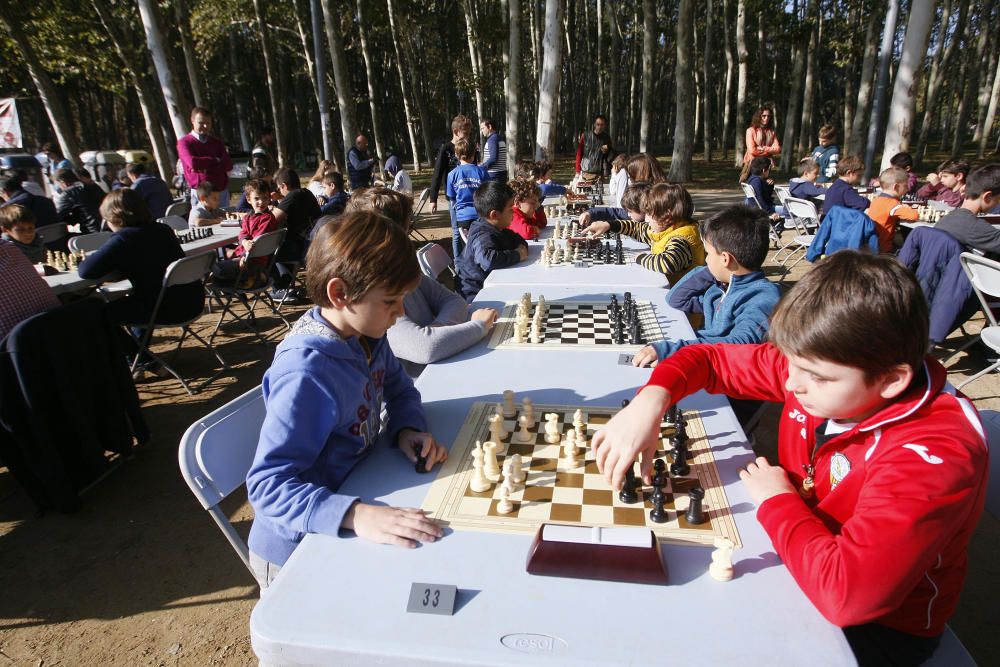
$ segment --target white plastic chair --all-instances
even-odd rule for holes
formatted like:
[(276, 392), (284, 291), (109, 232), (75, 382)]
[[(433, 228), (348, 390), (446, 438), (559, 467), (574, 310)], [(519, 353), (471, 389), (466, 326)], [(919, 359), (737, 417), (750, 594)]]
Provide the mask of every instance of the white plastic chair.
[[(765, 209), (757, 198), (754, 189), (747, 183), (741, 181), (740, 185), (745, 196), (749, 200), (753, 202), (759, 210), (763, 211)], [(776, 222), (769, 220), (770, 229), (769, 230), (769, 236), (779, 253), (783, 248), (781, 238), (776, 228)]]
[(91, 252), (96, 250), (103, 246), (112, 236), (112, 232), (102, 231), (93, 233), (75, 236), (71, 237), (68, 242), (68, 248), (70, 252), (84, 251), (85, 252)]
[(199, 503), (212, 517), (250, 573), (254, 575), (249, 560), (248, 546), (219, 506), (226, 497), (245, 484), (245, 478), (252, 464), (265, 414), (262, 387), (259, 385), (198, 420), (187, 429), (180, 442), (178, 456), (181, 474)]
[(69, 235), (67, 224), (63, 223), (56, 223), (49, 225), (43, 226), (36, 228), (36, 234), (46, 246), (59, 241)]
[(439, 245), (435, 243), (429, 243), (417, 250), (417, 260), (422, 272), (428, 277), (436, 280), (441, 273), (446, 269), (454, 276), (456, 273), (452, 266), (451, 259), (447, 252)]
[(807, 200), (787, 196), (785, 200), (785, 205), (796, 233), (792, 240), (777, 251), (772, 259), (785, 269), (785, 274), (782, 279), (799, 263), (805, 258), (809, 247), (816, 234), (810, 231), (810, 227), (817, 228), (819, 224), (819, 217), (814, 204)]
[(458, 229), (460, 237), (464, 245), (468, 243), (468, 231), (463, 227), (459, 226)]
[[(1000, 353), (1000, 327), (992, 310), (989, 297), (995, 297), (1000, 296), (1000, 263), (975, 254), (966, 252), (960, 255), (960, 260), (962, 267), (969, 279), (975, 293), (980, 302), (987, 324), (980, 332), (980, 340), (995, 352)], [(959, 389), (1000, 367), (1000, 359), (978, 373), (968, 378), (955, 388)]]
[(187, 218), (175, 215), (169, 215), (158, 219), (159, 223), (164, 224), (179, 232), (187, 232), (189, 229), (189, 223)]
[(165, 212), (165, 217), (180, 217), (186, 219), (189, 215), (191, 208), (191, 203), (187, 200), (180, 201), (176, 201), (172, 204), (168, 206)]
[(786, 201), (790, 196), (790, 190), (789, 186), (780, 186), (776, 185), (774, 188), (775, 192), (778, 197), (780, 202), (784, 205)]
[(429, 199), (430, 189), (425, 188), (415, 203), (411, 217), (409, 235), (417, 240), (427, 243), (430, 240), (416, 228), (417, 223), (423, 216), (423, 211)]

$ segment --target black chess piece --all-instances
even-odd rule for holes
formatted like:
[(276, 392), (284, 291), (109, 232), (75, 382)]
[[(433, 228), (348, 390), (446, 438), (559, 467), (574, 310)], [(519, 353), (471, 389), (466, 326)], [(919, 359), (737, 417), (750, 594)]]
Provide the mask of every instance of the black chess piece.
[(661, 495), (658, 500), (654, 500), (653, 509), (650, 510), (649, 516), (652, 521), (656, 523), (664, 523), (668, 520), (668, 516), (664, 506), (664, 502), (665, 498)]
[(670, 467), (670, 473), (674, 476), (678, 476), (682, 477), (688, 475), (690, 471), (690, 466), (687, 462), (687, 450), (684, 446), (674, 449), (673, 462)]
[(639, 499), (636, 490), (636, 480), (633, 469), (630, 467), (626, 472), (625, 480), (619, 495), (621, 502), (628, 504), (635, 504)]
[(676, 425), (678, 418), (679, 410), (677, 404), (671, 405), (666, 414), (666, 422), (672, 425)]
[(685, 514), (685, 518), (688, 523), (694, 525), (698, 525), (704, 523), (706, 519), (703, 508), (704, 489), (701, 487), (695, 487), (689, 491), (688, 496), (690, 501), (689, 506)]
[(662, 459), (657, 459), (654, 463), (654, 473), (652, 479), (653, 486), (657, 489), (661, 489), (666, 483), (666, 462)]
[(625, 408), (629, 405), (630, 401), (629, 399), (623, 399), (621, 403), (621, 407), (624, 409)]
[(606, 242), (604, 248), (604, 258), (606, 262), (610, 262), (612, 257), (612, 251), (611, 247), (610, 242)]
[(689, 438), (686, 432), (686, 423), (680, 415), (677, 422), (676, 422), (674, 435), (672, 439), (686, 444)]

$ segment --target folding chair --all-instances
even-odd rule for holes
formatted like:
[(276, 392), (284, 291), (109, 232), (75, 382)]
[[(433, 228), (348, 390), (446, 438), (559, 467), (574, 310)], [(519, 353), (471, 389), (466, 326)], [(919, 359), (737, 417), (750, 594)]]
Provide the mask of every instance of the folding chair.
[[(786, 197), (785, 205), (795, 229), (796, 233), (792, 240), (777, 251), (772, 259), (785, 269), (785, 273), (782, 277), (782, 281), (794, 267), (805, 258), (809, 247), (816, 235), (808, 230), (810, 226), (819, 226), (819, 217), (814, 204), (810, 201), (791, 197)], [(785, 264), (794, 259), (790, 265)]]
[(187, 219), (177, 215), (170, 215), (158, 219), (159, 223), (164, 224), (179, 232), (187, 232), (189, 229), (189, 224)]
[(460, 237), (462, 240), (463, 244), (468, 245), (468, 231), (463, 227), (459, 226), (458, 229)]
[(219, 506), (226, 497), (245, 484), (245, 478), (252, 464), (265, 414), (262, 387), (259, 385), (198, 420), (187, 429), (180, 442), (178, 456), (181, 474), (202, 507), (209, 513), (249, 571), (254, 574), (250, 565), (248, 546)]
[[(228, 314), (240, 321), (250, 329), (262, 343), (268, 343), (256, 326), (255, 310), (258, 303), (262, 301), (284, 324), (289, 330), (292, 326), (277, 307), (269, 292), (273, 285), (272, 271), (274, 266), (277, 252), (284, 240), (287, 230), (280, 229), (262, 235), (256, 238), (250, 250), (246, 255), (246, 262), (232, 285), (224, 285), (214, 281), (209, 292), (219, 303), (222, 309), (221, 315), (209, 339), (211, 343)], [(256, 258), (267, 258), (267, 263), (264, 269), (268, 279), (261, 285), (246, 289), (238, 287), (252, 266), (251, 260)], [(234, 300), (239, 300), (248, 311), (242, 315), (236, 313), (232, 308)]]
[(190, 213), (191, 208), (191, 204), (188, 198), (180, 201), (176, 201), (167, 207), (165, 213), (165, 217), (180, 217), (186, 219)]
[(417, 223), (423, 216), (423, 210), (429, 200), (430, 188), (425, 188), (415, 203), (411, 217), (409, 235), (422, 242), (429, 242), (429, 239), (416, 228)]
[(83, 252), (91, 252), (96, 250), (103, 246), (112, 236), (112, 232), (102, 231), (93, 233), (70, 237), (68, 243), (69, 252), (85, 251)]
[[(980, 332), (980, 340), (995, 352), (1000, 353), (1000, 328), (990, 303), (989, 296), (1000, 296), (1000, 263), (972, 253), (965, 252), (960, 255), (960, 262), (972, 285), (974, 291), (980, 302), (987, 324)], [(983, 370), (968, 378), (956, 387), (958, 391), (973, 381), (1000, 367), (1000, 359)]]
[(42, 241), (46, 247), (51, 247), (59, 245), (59, 242), (69, 236), (68, 228), (66, 223), (57, 223), (36, 228), (36, 234)]
[[(130, 333), (136, 341), (139, 349), (132, 364), (131, 371), (135, 372), (144, 353), (159, 363), (180, 382), (189, 395), (196, 393), (220, 376), (229, 369), (227, 362), (211, 344), (190, 328), (191, 324), (201, 316), (200, 312), (188, 320), (177, 322), (158, 322), (159, 310), (165, 295), (170, 287), (198, 282), (200, 286), (210, 271), (215, 258), (214, 253), (209, 252), (183, 258), (175, 261), (167, 267), (161, 290), (148, 323), (127, 323), (127, 327), (145, 327), (141, 338), (136, 338), (129, 328)], [(182, 376), (164, 360), (149, 349), (149, 345), (153, 332), (157, 329), (170, 328), (181, 327), (181, 333), (171, 357), (179, 352), (185, 338), (189, 334), (210, 350), (223, 367), (199, 385), (193, 391)]]
[[(774, 188), (775, 192), (778, 197), (780, 202), (785, 206), (786, 199), (790, 197), (790, 190), (789, 186), (777, 186), (777, 184)], [(787, 211), (787, 205), (786, 208)]]
[[(740, 184), (746, 199), (751, 201), (759, 210), (763, 211), (765, 209), (757, 198), (755, 192), (751, 186), (745, 182), (741, 182)], [(777, 250), (780, 251), (783, 247), (780, 235), (777, 230), (775, 222), (769, 220), (769, 234), (770, 240), (774, 243)]]
[(417, 250), (417, 260), (422, 272), (429, 278), (436, 280), (443, 270), (448, 269), (454, 277), (456, 273), (452, 266), (451, 259), (445, 250), (439, 245), (435, 243), (429, 243)]

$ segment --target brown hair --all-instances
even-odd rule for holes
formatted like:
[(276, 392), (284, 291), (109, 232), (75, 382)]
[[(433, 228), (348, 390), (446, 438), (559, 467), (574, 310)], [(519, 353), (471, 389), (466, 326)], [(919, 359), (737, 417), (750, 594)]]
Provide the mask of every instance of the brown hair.
[(452, 133), (462, 130), (464, 130), (467, 135), (471, 134), (472, 128), (472, 120), (463, 114), (459, 114), (454, 117), (451, 124)]
[(663, 183), (668, 180), (656, 159), (647, 153), (639, 153), (629, 157), (626, 163), (626, 171), (631, 182), (643, 182), (652, 184)]
[(620, 200), (621, 206), (627, 211), (644, 212), (645, 208), (645, 197), (652, 185), (642, 182), (630, 184), (624, 191)]
[(372, 289), (384, 288), (391, 291), (405, 291), (417, 282), (421, 274), (413, 249), (403, 229), (381, 214), (370, 211), (354, 211), (335, 217), (324, 218), (319, 221), (319, 227), (307, 253), (306, 287), (310, 300), (322, 307), (332, 306), (327, 295), (327, 286), (332, 279), (339, 278), (345, 283), (347, 302), (357, 303)]
[(253, 192), (269, 199), (270, 197), (271, 190), (267, 182), (262, 179), (254, 179), (246, 182), (243, 189), (248, 198)]
[(516, 163), (514, 174), (514, 178), (530, 178), (535, 177), (535, 174), (540, 165), (544, 164), (544, 165), (549, 166), (548, 162), (544, 160), (537, 163), (530, 160), (521, 160)]
[(474, 158), (475, 154), (472, 142), (466, 139), (459, 139), (454, 144), (455, 155), (460, 159), (464, 159), (470, 161)]
[(624, 153), (618, 153), (612, 161), (611, 166), (620, 170), (626, 167), (628, 156)]
[(799, 161), (799, 173), (803, 176), (808, 173), (819, 170), (819, 163), (810, 157), (805, 157)]
[(290, 190), (299, 189), (301, 186), (298, 174), (293, 170), (289, 168), (280, 168), (274, 175), (274, 180), (277, 185), (285, 185)]
[(11, 204), (0, 208), (0, 229), (9, 230), (19, 223), (26, 223), (37, 224), (37, 218), (31, 210), (23, 206), (15, 204)]
[(888, 185), (907, 184), (908, 182), (908, 175), (904, 168), (891, 166), (881, 172), (879, 176), (879, 182), (883, 189)]
[(771, 318), (770, 339), (783, 353), (840, 364), (862, 370), (869, 384), (896, 365), (907, 364), (915, 370), (920, 368), (929, 343), (929, 309), (924, 295), (913, 274), (893, 257), (874, 255), (851, 250), (842, 250), (829, 256), (804, 276), (777, 305)]
[(199, 198), (199, 199), (208, 197), (214, 192), (218, 191), (215, 187), (211, 182), (206, 180), (201, 182), (197, 187), (196, 192)]
[(755, 111), (751, 121), (751, 126), (755, 128), (763, 128), (762, 117), (762, 113), (765, 111), (769, 111), (771, 115), (771, 121), (768, 126), (769, 129), (775, 129), (777, 125), (777, 120), (775, 111), (770, 105), (766, 104), (761, 106)]
[(968, 162), (963, 160), (948, 160), (941, 164), (938, 169), (939, 172), (947, 173), (953, 175), (961, 175), (964, 181), (967, 177), (970, 171), (970, 166)]
[(344, 182), (343, 174), (335, 170), (327, 170), (322, 177), (322, 182), (325, 186), (331, 184), (335, 185), (337, 190), (343, 190)]
[(832, 140), (836, 135), (836, 128), (832, 125), (826, 124), (819, 128), (818, 134), (819, 138)]
[(644, 200), (644, 212), (655, 220), (668, 219), (672, 221), (689, 221), (693, 215), (694, 205), (691, 196), (681, 185), (669, 183), (659, 183), (652, 186), (646, 194)]
[(528, 179), (517, 178), (512, 180), (508, 183), (514, 194), (514, 199), (515, 203), (525, 201), (533, 197), (540, 198), (541, 191), (537, 184), (532, 180)]
[(318, 167), (309, 181), (321, 181), (328, 171), (336, 171), (336, 167), (335, 163), (329, 160), (324, 159), (319, 161)]
[[(532, 163), (530, 177), (536, 179), (540, 179), (547, 173), (551, 171), (551, 164), (545, 159)], [(525, 178), (519, 172), (514, 178)]]
[(213, 118), (213, 114), (206, 108), (200, 106), (196, 106), (192, 108), (190, 115), (190, 119), (193, 123), (195, 117), (200, 114), (206, 116), (211, 120)]
[(864, 162), (858, 157), (853, 155), (849, 155), (840, 160), (837, 169), (838, 176), (843, 176), (851, 172), (863, 172), (865, 168)]
[(136, 191), (124, 188), (115, 190), (105, 196), (100, 206), (99, 210), (102, 217), (120, 227), (132, 227), (141, 226), (153, 223), (152, 215), (144, 198)]
[(346, 207), (347, 213), (369, 211), (381, 214), (397, 224), (405, 231), (409, 231), (413, 208), (413, 198), (407, 195), (382, 186), (375, 186), (355, 192), (351, 197)]

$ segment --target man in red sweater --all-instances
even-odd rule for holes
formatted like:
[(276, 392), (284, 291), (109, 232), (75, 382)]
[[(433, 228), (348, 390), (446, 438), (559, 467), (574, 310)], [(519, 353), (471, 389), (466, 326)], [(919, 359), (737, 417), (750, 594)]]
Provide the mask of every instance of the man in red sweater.
[(989, 463), (982, 427), (971, 403), (947, 384), (945, 368), (926, 352), (928, 336), (928, 307), (915, 278), (892, 258), (841, 250), (817, 266), (776, 306), (771, 325), (771, 343), (760, 345), (699, 345), (686, 347), (659, 364), (635, 400), (596, 434), (593, 442), (598, 466), (617, 489), (638, 455), (642, 455), (641, 474), (648, 482), (660, 421), (668, 406), (699, 390), (745, 399), (785, 402), (779, 427), (777, 467), (760, 456), (739, 474), (758, 507), (757, 516), (792, 576), (827, 620), (842, 627), (861, 665), (918, 665), (932, 654), (957, 603), (966, 572), (968, 543), (983, 509)]
[(178, 155), (183, 167), (184, 175), (192, 195), (192, 206), (198, 205), (197, 188), (200, 183), (207, 181), (213, 184), (215, 190), (220, 191), (220, 207), (229, 206), (228, 173), (234, 166), (224, 143), (219, 139), (210, 135), (212, 127), (212, 116), (210, 111), (201, 107), (195, 107), (191, 112), (192, 132), (178, 139), (177, 145)]

